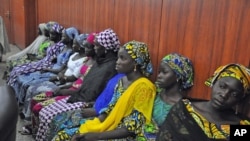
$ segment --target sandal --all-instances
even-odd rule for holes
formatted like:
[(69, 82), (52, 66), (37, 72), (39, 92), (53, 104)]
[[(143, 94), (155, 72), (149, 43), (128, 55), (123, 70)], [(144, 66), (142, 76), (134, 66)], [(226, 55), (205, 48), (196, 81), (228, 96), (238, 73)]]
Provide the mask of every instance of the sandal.
[(32, 125), (27, 125), (25, 126), (24, 127), (23, 125), (22, 130), (18, 131), (21, 135), (32, 135), (33, 133), (32, 132), (32, 128), (30, 126)]

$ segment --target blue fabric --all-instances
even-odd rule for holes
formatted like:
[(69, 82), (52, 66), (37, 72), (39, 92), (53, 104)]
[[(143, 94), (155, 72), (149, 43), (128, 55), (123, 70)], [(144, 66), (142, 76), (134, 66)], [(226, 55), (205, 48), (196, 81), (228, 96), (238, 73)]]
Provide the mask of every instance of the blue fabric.
[[(34, 71), (36, 72), (21, 75), (17, 77), (17, 84), (14, 86), (13, 86), (15, 90), (18, 94), (18, 99), (20, 103), (21, 103), (25, 102), (23, 101), (26, 95), (26, 91), (29, 86), (32, 85), (40, 83), (45, 81), (49, 81), (50, 77), (55, 76), (57, 75), (55, 73), (49, 72), (41, 73), (41, 71)], [(66, 65), (68, 60), (69, 60), (70, 55), (72, 54), (72, 50), (68, 50), (67, 52), (62, 52), (59, 54), (58, 54), (56, 63), (52, 66), (52, 69), (58, 69), (64, 65)]]
[(80, 35), (79, 34), (78, 30), (74, 27), (70, 27), (70, 28), (65, 29), (65, 32), (70, 39), (73, 40), (76, 36)]
[(115, 88), (116, 84), (117, 84), (121, 77), (126, 76), (123, 74), (119, 74), (115, 75), (112, 79), (110, 79), (105, 88), (100, 95), (96, 100), (94, 107), (97, 113), (99, 114), (99, 111), (105, 107), (107, 107), (113, 95)]

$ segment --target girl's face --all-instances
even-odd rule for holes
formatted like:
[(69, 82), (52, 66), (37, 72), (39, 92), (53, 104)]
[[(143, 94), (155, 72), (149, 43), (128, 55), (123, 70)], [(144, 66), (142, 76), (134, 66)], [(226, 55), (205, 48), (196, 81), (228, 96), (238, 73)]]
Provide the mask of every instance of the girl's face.
[(50, 35), (50, 33), (48, 29), (44, 29), (44, 35), (47, 37), (51, 36)]
[(234, 106), (242, 99), (244, 95), (244, 91), (242, 83), (238, 80), (234, 78), (230, 77), (223, 77), (217, 80), (212, 88), (212, 92), (211, 103), (214, 108), (221, 110), (226, 109), (230, 109)]
[(66, 44), (70, 42), (71, 40), (67, 35), (65, 32), (66, 31), (63, 31), (61, 39), (64, 44)]
[(55, 41), (59, 40), (57, 39), (60, 38), (60, 35), (53, 30), (52, 30), (49, 32), (50, 40)]
[(134, 60), (131, 57), (126, 51), (124, 48), (120, 48), (118, 52), (118, 58), (116, 62), (116, 70), (120, 73), (128, 74), (129, 73), (135, 70), (134, 69), (134, 68), (136, 64)]
[(96, 41), (94, 41), (94, 46), (95, 44), (94, 48), (96, 55), (100, 57), (105, 55), (105, 48), (102, 46)]
[(162, 88), (167, 89), (172, 87), (172, 86), (177, 84), (177, 80), (176, 76), (174, 72), (169, 66), (168, 64), (162, 61), (159, 68), (159, 72), (158, 73), (156, 82), (160, 88)]
[(91, 44), (86, 41), (84, 44), (85, 52), (86, 56), (94, 56), (95, 54), (95, 52), (94, 45)]

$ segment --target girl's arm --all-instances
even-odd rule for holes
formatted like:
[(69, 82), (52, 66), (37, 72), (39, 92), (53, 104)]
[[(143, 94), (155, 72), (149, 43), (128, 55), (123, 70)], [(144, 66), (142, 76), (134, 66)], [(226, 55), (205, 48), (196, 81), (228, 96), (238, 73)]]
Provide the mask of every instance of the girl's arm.
[(114, 139), (125, 138), (132, 135), (124, 126), (123, 128), (119, 128), (111, 131), (107, 131), (99, 133), (94, 133), (92, 132), (84, 134), (78, 134), (74, 135), (71, 141), (83, 140), (86, 141), (94, 141), (108, 139)]

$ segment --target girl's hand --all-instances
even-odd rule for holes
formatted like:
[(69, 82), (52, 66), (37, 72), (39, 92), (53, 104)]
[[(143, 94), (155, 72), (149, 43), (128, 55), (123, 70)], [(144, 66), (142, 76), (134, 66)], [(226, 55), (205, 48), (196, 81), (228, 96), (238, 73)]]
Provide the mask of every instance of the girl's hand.
[(73, 137), (71, 139), (71, 141), (79, 141), (83, 140), (84, 134), (77, 134), (73, 135)]
[(84, 134), (77, 134), (73, 136), (71, 141), (98, 141), (98, 133), (88, 133)]

